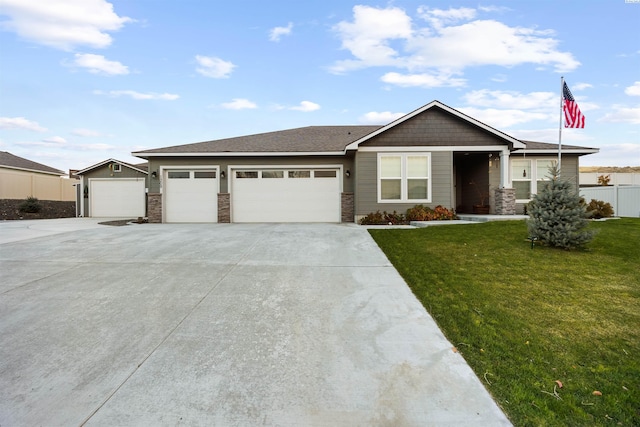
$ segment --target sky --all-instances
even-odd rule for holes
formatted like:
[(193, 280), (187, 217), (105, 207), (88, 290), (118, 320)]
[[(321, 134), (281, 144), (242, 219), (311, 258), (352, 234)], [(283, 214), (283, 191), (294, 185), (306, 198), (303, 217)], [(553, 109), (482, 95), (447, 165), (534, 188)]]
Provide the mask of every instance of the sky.
[(586, 119), (585, 129), (562, 129), (562, 144), (600, 148), (600, 153), (581, 157), (581, 166), (640, 166), (640, 0), (571, 0), (449, 1), (431, 0), (363, 1), (331, 0), (313, 1), (247, 0), (0, 0), (0, 150), (63, 170), (82, 169), (110, 158), (136, 163), (144, 161), (130, 155), (135, 151), (315, 125), (385, 124), (436, 99), (514, 137), (525, 140), (557, 143), (560, 136), (560, 88), (564, 77)]

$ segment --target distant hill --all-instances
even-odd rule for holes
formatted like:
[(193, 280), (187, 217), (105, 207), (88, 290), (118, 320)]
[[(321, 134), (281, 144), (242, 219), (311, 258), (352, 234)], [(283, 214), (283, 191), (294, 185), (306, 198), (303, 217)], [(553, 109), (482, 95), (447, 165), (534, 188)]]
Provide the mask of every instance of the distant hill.
[(640, 166), (632, 167), (629, 166), (625, 167), (600, 166), (599, 166), (586, 166), (578, 168), (581, 173), (594, 173), (592, 172), (601, 173), (640, 173)]

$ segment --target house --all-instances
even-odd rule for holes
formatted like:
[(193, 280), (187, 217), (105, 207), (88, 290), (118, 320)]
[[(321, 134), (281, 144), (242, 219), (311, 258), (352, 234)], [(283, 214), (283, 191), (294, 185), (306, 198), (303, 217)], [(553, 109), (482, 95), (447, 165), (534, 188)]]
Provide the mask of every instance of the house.
[(65, 201), (75, 201), (75, 188), (76, 180), (64, 178), (65, 172), (54, 168), (4, 151), (0, 151), (0, 199), (25, 199), (29, 197), (34, 197), (42, 200)]
[[(557, 160), (558, 148), (556, 144), (522, 141), (493, 128), (438, 101), (434, 101), (384, 126), (314, 126), (141, 151), (132, 154), (149, 161), (148, 214), (149, 222), (352, 222), (374, 211), (403, 212), (417, 204), (454, 208), (459, 212), (469, 212), (482, 201), (488, 202), (491, 213), (506, 215), (522, 212), (525, 205), (540, 188), (550, 165)], [(563, 145), (562, 175), (577, 182), (579, 156), (596, 153), (598, 149)]]
[(134, 165), (114, 159), (108, 159), (77, 172), (76, 175), (80, 177), (80, 184), (77, 203), (80, 208), (78, 215), (84, 217), (123, 218), (134, 218), (146, 216), (147, 164)]

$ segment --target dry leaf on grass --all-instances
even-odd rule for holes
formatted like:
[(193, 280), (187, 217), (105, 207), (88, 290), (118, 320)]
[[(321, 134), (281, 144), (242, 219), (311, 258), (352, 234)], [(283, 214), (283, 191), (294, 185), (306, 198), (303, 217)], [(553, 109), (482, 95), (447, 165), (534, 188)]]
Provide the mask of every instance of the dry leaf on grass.
[(592, 394), (596, 396), (602, 396), (602, 392), (601, 392), (597, 390), (594, 390)]
[(555, 383), (559, 386), (557, 387), (561, 388), (563, 387), (563, 383), (559, 380), (556, 380)]

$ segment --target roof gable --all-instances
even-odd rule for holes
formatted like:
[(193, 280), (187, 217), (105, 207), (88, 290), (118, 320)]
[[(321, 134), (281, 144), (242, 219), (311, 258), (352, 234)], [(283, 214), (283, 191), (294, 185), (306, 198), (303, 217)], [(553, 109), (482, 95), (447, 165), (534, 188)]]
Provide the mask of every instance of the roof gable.
[(431, 109), (440, 109), (459, 119), (496, 137), (511, 145), (513, 149), (525, 148), (525, 144), (519, 140), (493, 128), (442, 103), (436, 100), (422, 107), (417, 109), (374, 131), (353, 142), (346, 147), (347, 150), (356, 150), (358, 146), (385, 132), (389, 131), (399, 125)]
[(148, 167), (145, 165), (134, 165), (111, 158), (101, 162), (79, 171), (74, 174), (77, 175), (81, 175), (88, 172), (96, 169), (108, 164), (113, 163), (119, 164), (123, 166), (142, 173), (148, 174)]
[(65, 172), (59, 170), (52, 167), (48, 166), (23, 158), (4, 151), (0, 151), (0, 167), (4, 167), (14, 169), (60, 176), (65, 175)]

